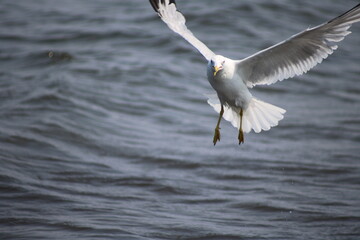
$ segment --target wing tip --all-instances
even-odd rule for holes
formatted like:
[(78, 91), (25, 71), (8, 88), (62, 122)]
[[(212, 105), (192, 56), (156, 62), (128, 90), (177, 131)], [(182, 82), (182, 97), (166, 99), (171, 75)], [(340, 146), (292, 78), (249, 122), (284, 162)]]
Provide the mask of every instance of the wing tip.
[(360, 9), (360, 4), (358, 4), (352, 8), (351, 9), (336, 17), (329, 21), (327, 22), (330, 23), (350, 13), (356, 10)]
[(149, 0), (150, 3), (154, 10), (154, 11), (158, 13), (159, 7), (159, 1), (157, 0)]
[(167, 2), (169, 6), (171, 4), (177, 5), (176, 4), (175, 0), (149, 0), (149, 1), (155, 12), (159, 13), (159, 4), (164, 5), (166, 5)]

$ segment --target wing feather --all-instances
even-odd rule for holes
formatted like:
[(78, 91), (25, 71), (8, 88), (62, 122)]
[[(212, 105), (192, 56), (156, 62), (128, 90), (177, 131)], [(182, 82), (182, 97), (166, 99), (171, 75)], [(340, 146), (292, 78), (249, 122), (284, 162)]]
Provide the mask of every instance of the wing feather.
[(181, 36), (197, 49), (208, 61), (215, 55), (205, 44), (195, 37), (191, 31), (187, 28), (186, 24), (186, 20), (184, 16), (177, 10), (175, 0), (150, 0), (150, 3), (154, 9), (171, 30), (175, 32)]
[(350, 33), (349, 29), (353, 23), (360, 21), (360, 3), (358, 5), (336, 18), (326, 23), (299, 33), (280, 43), (259, 52), (245, 59), (236, 61), (238, 72), (249, 88), (261, 84), (270, 84), (305, 73), (315, 66), (320, 63), (337, 49), (336, 43), (341, 41)]

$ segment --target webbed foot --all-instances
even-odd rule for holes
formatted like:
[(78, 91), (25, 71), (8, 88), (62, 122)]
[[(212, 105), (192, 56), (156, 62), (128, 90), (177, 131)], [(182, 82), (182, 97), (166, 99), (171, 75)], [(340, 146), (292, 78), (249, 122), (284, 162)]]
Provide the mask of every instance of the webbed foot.
[(217, 127), (216, 126), (214, 135), (213, 139), (214, 147), (216, 145), (217, 141), (220, 141), (220, 128)]
[(244, 143), (244, 134), (241, 128), (239, 131), (238, 139), (239, 141), (239, 145)]

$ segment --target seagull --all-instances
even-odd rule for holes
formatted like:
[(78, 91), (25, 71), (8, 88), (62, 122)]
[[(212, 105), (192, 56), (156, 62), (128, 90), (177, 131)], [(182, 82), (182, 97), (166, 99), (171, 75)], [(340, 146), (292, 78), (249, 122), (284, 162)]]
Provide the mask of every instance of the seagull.
[(321, 25), (307, 29), (275, 45), (240, 60), (235, 60), (216, 54), (197, 38), (193, 34), (186, 26), (186, 20), (182, 13), (177, 10), (175, 0), (149, 0), (154, 9), (171, 30), (180, 35), (198, 50), (208, 62), (207, 67), (207, 75), (209, 83), (217, 93), (217, 98), (209, 98), (208, 102), (219, 115), (213, 139), (214, 146), (220, 139), (220, 123), (222, 118), (230, 122), (238, 131), (239, 144), (244, 143), (244, 134), (252, 130), (257, 133), (268, 130), (272, 127), (277, 126), (286, 111), (281, 108), (257, 99), (250, 93), (249, 89), (257, 85), (267, 85), (303, 74), (308, 71), (330, 55), (337, 49), (336, 43), (341, 41), (350, 33), (349, 29), (353, 23), (360, 21), (360, 4), (339, 16)]

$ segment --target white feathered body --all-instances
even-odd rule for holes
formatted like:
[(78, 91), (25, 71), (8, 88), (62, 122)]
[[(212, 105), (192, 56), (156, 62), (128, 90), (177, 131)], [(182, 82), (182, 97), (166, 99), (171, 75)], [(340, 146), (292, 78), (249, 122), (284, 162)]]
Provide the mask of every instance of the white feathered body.
[(285, 110), (270, 104), (261, 101), (254, 98), (247, 87), (244, 81), (238, 73), (240, 72), (236, 68), (236, 62), (230, 59), (220, 56), (224, 59), (223, 69), (219, 73), (214, 76), (213, 68), (210, 61), (207, 68), (208, 81), (217, 93), (217, 97), (209, 99), (208, 103), (219, 113), (221, 109), (221, 103), (224, 107), (224, 119), (232, 123), (233, 127), (240, 128), (240, 112), (243, 108), (243, 132), (249, 132), (253, 129), (257, 133), (263, 130), (268, 130), (272, 127), (278, 125), (279, 120), (283, 119), (283, 115), (286, 111)]
[(248, 106), (251, 100), (252, 96), (245, 84), (240, 78), (240, 76), (236, 73), (235, 68), (235, 62), (228, 58), (222, 57), (226, 60), (223, 65), (223, 70), (218, 72), (218, 73), (215, 77), (210, 61), (207, 68), (207, 74), (209, 82), (216, 91), (219, 98), (220, 102), (230, 104), (228, 105), (240, 108), (247, 109)]

